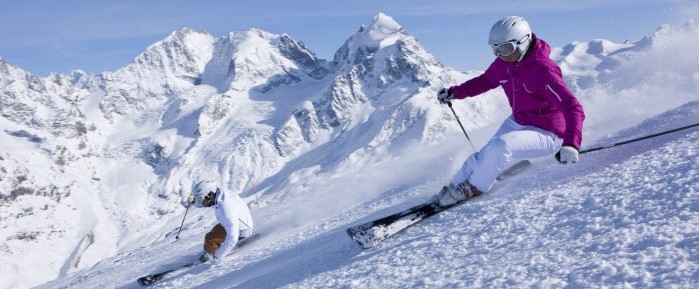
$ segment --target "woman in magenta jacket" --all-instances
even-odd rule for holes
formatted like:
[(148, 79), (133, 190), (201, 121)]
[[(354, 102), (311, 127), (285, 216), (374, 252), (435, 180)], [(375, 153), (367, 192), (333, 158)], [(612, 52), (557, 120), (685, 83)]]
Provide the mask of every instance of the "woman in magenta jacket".
[(443, 103), (475, 96), (497, 87), (502, 87), (508, 99), (512, 114), (502, 125), (489, 142), (479, 151), (470, 156), (448, 186), (437, 194), (437, 199), (442, 206), (446, 206), (480, 193), (489, 191), (499, 174), (511, 160), (541, 157), (555, 153), (561, 163), (574, 163), (578, 161), (578, 153), (582, 138), (582, 129), (585, 116), (581, 105), (563, 81), (560, 67), (549, 57), (551, 49), (547, 43), (532, 33), (529, 25), (523, 18), (516, 16), (508, 16), (495, 23), (490, 31), (489, 44), (497, 57), (484, 73), (459, 85), (439, 90), (438, 100)]

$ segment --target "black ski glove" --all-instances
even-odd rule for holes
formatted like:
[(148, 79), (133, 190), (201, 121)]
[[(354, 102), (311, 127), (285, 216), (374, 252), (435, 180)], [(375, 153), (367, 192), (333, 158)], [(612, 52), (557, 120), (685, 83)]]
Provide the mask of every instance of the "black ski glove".
[(438, 99), (441, 104), (446, 104), (450, 102), (454, 99), (454, 96), (451, 90), (452, 89), (444, 88), (443, 88), (438, 92), (437, 97)]

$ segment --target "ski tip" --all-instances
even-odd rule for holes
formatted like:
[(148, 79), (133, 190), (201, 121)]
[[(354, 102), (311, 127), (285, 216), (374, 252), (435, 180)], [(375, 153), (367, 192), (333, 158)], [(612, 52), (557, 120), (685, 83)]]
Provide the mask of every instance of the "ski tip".
[(352, 235), (352, 231), (351, 229), (353, 228), (347, 228), (345, 231), (346, 234), (350, 237), (352, 237), (353, 233)]
[(143, 277), (137, 279), (137, 283), (142, 286), (145, 287), (147, 287), (151, 285), (156, 281), (154, 277), (151, 275)]
[(358, 230), (354, 227), (346, 229), (346, 232), (351, 239), (359, 246), (364, 249), (368, 249), (374, 246), (375, 242), (374, 241), (374, 235), (372, 230), (370, 229)]

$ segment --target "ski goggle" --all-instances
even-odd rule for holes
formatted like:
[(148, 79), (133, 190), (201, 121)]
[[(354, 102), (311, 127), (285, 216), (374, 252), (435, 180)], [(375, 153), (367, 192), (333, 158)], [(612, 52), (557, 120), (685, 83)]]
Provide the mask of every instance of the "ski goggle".
[(206, 200), (211, 200), (215, 194), (216, 193), (212, 191), (205, 195), (202, 195), (202, 194), (194, 196), (190, 196), (190, 202), (194, 204), (197, 207), (203, 207), (203, 201)]
[(204, 196), (202, 195), (198, 195), (194, 197), (194, 201), (197, 203), (201, 204), (204, 200), (210, 200), (210, 199), (209, 195)]
[(504, 42), (490, 45), (492, 50), (496, 57), (506, 57), (513, 54), (515, 52), (518, 45), (523, 43), (529, 39), (529, 33), (519, 40), (511, 40)]
[(496, 57), (505, 57), (510, 55), (515, 52), (516, 47), (515, 42), (516, 44), (516, 40), (491, 45), (491, 48)]

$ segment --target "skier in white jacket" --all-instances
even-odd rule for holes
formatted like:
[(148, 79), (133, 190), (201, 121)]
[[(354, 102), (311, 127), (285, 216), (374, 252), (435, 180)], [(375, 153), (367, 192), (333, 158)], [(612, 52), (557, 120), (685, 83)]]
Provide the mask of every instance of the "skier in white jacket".
[(213, 207), (215, 211), (216, 217), (219, 223), (213, 227), (211, 231), (205, 235), (204, 246), (205, 252), (198, 258), (202, 262), (214, 261), (227, 255), (234, 248), (238, 241), (251, 236), (253, 228), (253, 223), (249, 208), (237, 194), (230, 193), (226, 194), (212, 181), (206, 180), (198, 183), (193, 187), (192, 194), (188, 199), (194, 206), (199, 208), (206, 207)]

